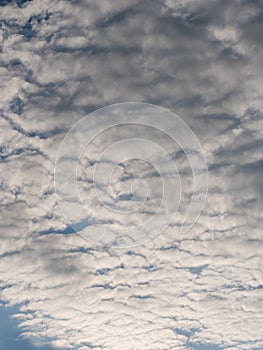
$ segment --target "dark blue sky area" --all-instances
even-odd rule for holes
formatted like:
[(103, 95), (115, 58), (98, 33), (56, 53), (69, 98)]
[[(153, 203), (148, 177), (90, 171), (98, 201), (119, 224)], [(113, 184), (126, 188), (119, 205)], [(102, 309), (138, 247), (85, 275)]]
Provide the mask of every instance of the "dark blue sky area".
[(0, 349), (3, 350), (54, 350), (52, 347), (48, 346), (41, 347), (37, 347), (33, 345), (28, 341), (21, 338), (20, 335), (21, 333), (18, 327), (18, 320), (10, 318), (15, 311), (13, 308), (0, 307)]

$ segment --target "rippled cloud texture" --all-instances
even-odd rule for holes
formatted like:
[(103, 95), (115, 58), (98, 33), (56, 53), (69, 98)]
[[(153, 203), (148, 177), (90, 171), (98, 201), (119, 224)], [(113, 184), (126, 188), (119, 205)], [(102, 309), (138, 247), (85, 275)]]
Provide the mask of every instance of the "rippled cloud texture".
[[(262, 40), (263, 6), (260, 0), (207, 1), (181, 0), (147, 1), (98, 1), (0, 0), (0, 110), (1, 114), (0, 175), (1, 192), (0, 265), (1, 301), (18, 311), (13, 316), (18, 319), (22, 335), (34, 344), (63, 349), (155, 350), (180, 349), (258, 349), (263, 349), (263, 262), (262, 258), (263, 168), (263, 116), (262, 112), (263, 80), (262, 72), (263, 60)], [(80, 237), (67, 225), (58, 208), (53, 182), (54, 165), (59, 146), (70, 127), (88, 113), (106, 105), (127, 101), (148, 102), (170, 109), (186, 121), (200, 140), (208, 163), (209, 177), (208, 198), (202, 215), (190, 232), (182, 235), (175, 221), (155, 240), (135, 248), (120, 250), (99, 248)], [(187, 186), (189, 170), (178, 154), (183, 183)], [(136, 162), (123, 167), (129, 173), (144, 172)], [(151, 180), (153, 173), (149, 170), (146, 177)]]

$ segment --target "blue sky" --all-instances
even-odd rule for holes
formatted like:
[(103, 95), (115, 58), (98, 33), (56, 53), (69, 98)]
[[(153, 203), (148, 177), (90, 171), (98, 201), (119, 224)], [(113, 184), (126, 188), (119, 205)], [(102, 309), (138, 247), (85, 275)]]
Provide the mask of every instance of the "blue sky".
[(21, 338), (21, 332), (18, 326), (19, 324), (18, 320), (11, 317), (18, 311), (13, 307), (6, 307), (2, 306), (0, 309), (0, 348), (6, 350), (53, 350), (55, 349), (47, 345), (47, 346), (36, 347), (29, 341)]

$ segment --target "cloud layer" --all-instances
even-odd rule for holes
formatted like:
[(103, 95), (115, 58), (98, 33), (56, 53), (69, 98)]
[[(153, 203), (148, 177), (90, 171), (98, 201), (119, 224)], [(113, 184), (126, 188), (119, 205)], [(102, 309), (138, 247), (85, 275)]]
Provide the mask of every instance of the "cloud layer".
[[(58, 348), (87, 350), (91, 348), (120, 349), (259, 349), (263, 347), (262, 206), (263, 200), (262, 165), (263, 125), (262, 102), (262, 42), (261, 38), (263, 9), (260, 1), (166, 1), (98, 1), (5, 1), (0, 3), (0, 94), (1, 130), (0, 143), (1, 193), (0, 265), (1, 299), (20, 308), (17, 314), (23, 334), (36, 344), (49, 344)], [(124, 250), (100, 248), (82, 239), (67, 225), (58, 208), (53, 182), (55, 158), (60, 144), (68, 129), (88, 113), (106, 105), (126, 101), (148, 102), (165, 107), (176, 113), (189, 124), (201, 142), (207, 160), (209, 173), (209, 190), (204, 212), (192, 230), (183, 235), (178, 228), (182, 213), (157, 239), (142, 246)], [(167, 141), (166, 147), (176, 160), (181, 176), (185, 199), (189, 198), (189, 166), (177, 146)], [(146, 173), (150, 184), (154, 184), (154, 172), (135, 162), (123, 165), (126, 174)], [(116, 186), (124, 174), (116, 172)], [(84, 174), (90, 175), (92, 163)]]

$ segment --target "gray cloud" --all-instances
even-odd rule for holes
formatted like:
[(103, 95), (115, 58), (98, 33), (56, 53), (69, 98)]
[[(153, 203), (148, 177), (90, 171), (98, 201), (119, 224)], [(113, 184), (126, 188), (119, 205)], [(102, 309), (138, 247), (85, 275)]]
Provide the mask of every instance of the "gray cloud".
[[(48, 344), (59, 348), (87, 350), (91, 348), (120, 349), (259, 349), (263, 347), (262, 328), (262, 285), (262, 72), (262, 5), (260, 1), (158, 1), (154, 2), (116, 1), (48, 1), (1, 1), (0, 22), (0, 108), (1, 118), (0, 155), (1, 217), (0, 274), (1, 298), (11, 306), (16, 305), (22, 334), (36, 344)], [(66, 224), (57, 205), (53, 184), (54, 163), (59, 146), (68, 129), (84, 115), (102, 106), (125, 101), (137, 101), (153, 103), (169, 108), (180, 116), (189, 124), (200, 140), (207, 159), (209, 171), (209, 192), (204, 212), (192, 230), (182, 236), (178, 227), (183, 214), (180, 210), (175, 221), (154, 241), (139, 247), (120, 251), (96, 247), (75, 234)], [(167, 147), (177, 160), (186, 199), (190, 194), (189, 166), (184, 156), (167, 143)], [(124, 169), (128, 175), (142, 169), (131, 164)], [(154, 174), (146, 168), (145, 173), (150, 181), (154, 181)]]

